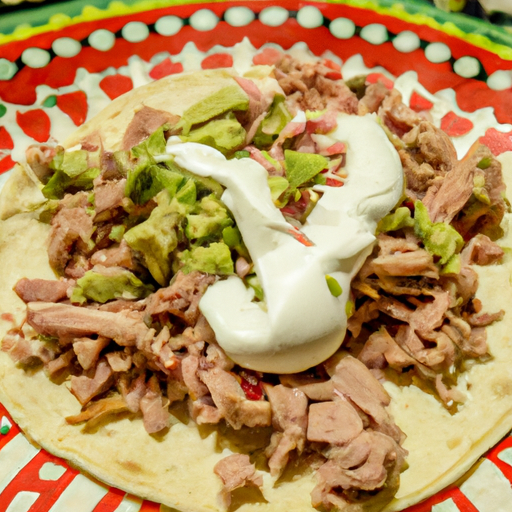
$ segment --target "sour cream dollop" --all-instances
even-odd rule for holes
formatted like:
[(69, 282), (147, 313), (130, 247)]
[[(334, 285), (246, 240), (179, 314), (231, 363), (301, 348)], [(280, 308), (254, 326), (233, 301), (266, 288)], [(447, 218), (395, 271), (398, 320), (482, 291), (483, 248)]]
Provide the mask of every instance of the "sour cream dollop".
[[(339, 348), (345, 335), (347, 323), (346, 305), (349, 298), (350, 283), (373, 247), (377, 222), (395, 206), (403, 193), (403, 174), (399, 156), (373, 115), (361, 117), (339, 114), (337, 129), (329, 135), (347, 144), (346, 167), (348, 177), (343, 187), (317, 186), (323, 194), (301, 230), (315, 245), (307, 247), (285, 232), (291, 227), (273, 203), (267, 181), (267, 172), (261, 165), (249, 158), (228, 160), (214, 148), (194, 143), (181, 143), (172, 138), (168, 142), (167, 153), (174, 156), (178, 165), (198, 175), (213, 178), (226, 187), (222, 200), (233, 214), (254, 263), (255, 270), (264, 291), (266, 308), (253, 301), (254, 294), (237, 275), (220, 281), (209, 287), (200, 302), (200, 308), (216, 334), (217, 341), (231, 359), (243, 367), (270, 373), (293, 373), (305, 370), (327, 359)], [(335, 298), (327, 287), (326, 274), (336, 279), (342, 288), (342, 294)]]

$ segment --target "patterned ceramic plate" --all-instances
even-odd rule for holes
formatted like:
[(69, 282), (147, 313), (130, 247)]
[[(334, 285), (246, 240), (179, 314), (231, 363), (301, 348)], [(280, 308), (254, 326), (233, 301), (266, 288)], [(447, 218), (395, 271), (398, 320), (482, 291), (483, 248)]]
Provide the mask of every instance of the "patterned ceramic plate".
[[(86, 2), (77, 0), (0, 14), (0, 184), (29, 143), (58, 140), (91, 117), (117, 96), (149, 81), (186, 70), (231, 66), (237, 57), (233, 46), (247, 37), (259, 62), (268, 62), (278, 46), (287, 51), (298, 42), (306, 43), (314, 54), (326, 56), (335, 74), (340, 74), (340, 64), (356, 54), (361, 54), (364, 63), (375, 75), (391, 79), (409, 70), (416, 70), (420, 82), (432, 93), (442, 90), (457, 101), (460, 108), (443, 116), (441, 126), (452, 136), (462, 136), (472, 130), (476, 115), (485, 107), (491, 107), (501, 126), (499, 131), (487, 126), (481, 134), (496, 154), (512, 149), (512, 36), (483, 22), (437, 11), (419, 0), (403, 5), (391, 1), (342, 0), (322, 3), (295, 0), (199, 3), (157, 0), (137, 3), (129, 0), (109, 4), (102, 0)], [(114, 512), (158, 511), (160, 506), (104, 486), (70, 467), (63, 461), (35, 447), (28, 442), (0, 404), (0, 512)], [(409, 509), (409, 512), (511, 512), (512, 506), (512, 438), (508, 437), (486, 455), (466, 478), (425, 502)], [(428, 99), (412, 95), (411, 108), (420, 110), (429, 109)]]

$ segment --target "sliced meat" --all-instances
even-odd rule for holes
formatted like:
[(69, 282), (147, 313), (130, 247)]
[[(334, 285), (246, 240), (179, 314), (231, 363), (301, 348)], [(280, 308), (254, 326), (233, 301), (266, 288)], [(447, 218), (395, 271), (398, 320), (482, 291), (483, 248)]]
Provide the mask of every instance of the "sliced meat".
[(196, 400), (189, 400), (189, 412), (192, 419), (198, 424), (217, 424), (223, 419), (222, 414), (217, 408), (212, 400), (211, 396), (203, 396)]
[(263, 479), (261, 475), (256, 473), (256, 468), (250, 461), (249, 456), (244, 454), (233, 454), (219, 461), (214, 467), (214, 472), (223, 481), (223, 488), (222, 497), (226, 508), (228, 508), (231, 502), (231, 492), (240, 487), (256, 487), (260, 488), (263, 484)]
[(86, 422), (89, 427), (93, 421), (97, 421), (111, 414), (116, 414), (127, 411), (127, 406), (124, 400), (118, 395), (116, 396), (108, 397), (94, 402), (88, 405), (82, 412), (77, 415), (65, 417), (68, 424), (74, 425), (79, 423)]
[(74, 285), (74, 281), (66, 280), (57, 280), (35, 279), (22, 278), (15, 285), (14, 290), (19, 297), (26, 303), (39, 301), (44, 302), (57, 302), (63, 299), (66, 299), (68, 290)]
[(91, 256), (90, 261), (92, 265), (102, 265), (105, 267), (123, 267), (130, 270), (135, 270), (138, 266), (133, 251), (123, 239), (119, 245), (97, 251)]
[(424, 203), (428, 210), (431, 222), (451, 222), (457, 213), (461, 211), (471, 196), (473, 192), (474, 183), (473, 182), (474, 174), (478, 164), (482, 159), (489, 157), (490, 151), (484, 146), (480, 146), (470, 154), (469, 152), (463, 160), (457, 162), (453, 168), (446, 174), (443, 182), (438, 191), (433, 195), (429, 195), (425, 196)]
[(12, 330), (7, 332), (2, 341), (1, 350), (8, 353), (13, 361), (23, 366), (28, 366), (37, 365), (42, 363), (47, 364), (56, 357), (56, 353), (46, 347), (37, 339), (26, 339), (22, 333), (16, 330)]
[(169, 425), (170, 414), (166, 403), (161, 393), (158, 381), (157, 376), (152, 376), (148, 384), (148, 389), (145, 395), (140, 400), (140, 409), (142, 413), (145, 430), (150, 434), (156, 433), (168, 427)]
[(121, 376), (118, 382), (118, 387), (129, 411), (136, 413), (140, 411), (140, 402), (143, 396), (145, 396), (148, 391), (145, 381), (145, 375), (141, 374), (130, 382), (130, 377), (126, 374)]
[(178, 122), (180, 116), (175, 116), (167, 112), (151, 108), (152, 107), (144, 106), (134, 114), (134, 115), (125, 132), (122, 143), (122, 149), (128, 150), (137, 145), (147, 138), (163, 125), (168, 123), (172, 126)]
[(161, 313), (167, 312), (182, 319), (189, 325), (195, 325), (199, 317), (200, 313), (198, 305), (201, 298), (208, 286), (215, 281), (215, 277), (194, 270), (193, 272), (186, 274), (179, 272), (169, 287), (161, 288), (156, 292), (150, 296), (146, 311), (147, 315), (157, 315)]
[(96, 216), (103, 212), (106, 212), (114, 209), (120, 206), (125, 196), (126, 179), (121, 179), (116, 181), (112, 180), (104, 180), (101, 176), (94, 181), (94, 203)]
[(208, 386), (198, 377), (199, 363), (199, 356), (188, 354), (181, 360), (181, 376), (191, 398), (195, 400), (209, 393)]
[(438, 267), (434, 264), (431, 253), (423, 249), (418, 249), (411, 252), (400, 252), (390, 255), (385, 255), (379, 256), (372, 261), (372, 266), (376, 274), (380, 276), (424, 276), (434, 278), (438, 278), (439, 274)]
[(379, 331), (372, 333), (359, 354), (358, 359), (371, 369), (383, 369), (388, 365), (394, 369), (399, 370), (415, 364), (416, 360), (410, 356), (402, 349), (383, 327)]
[(483, 265), (487, 265), (498, 262), (503, 257), (504, 253), (500, 246), (494, 242), (488, 237), (486, 235), (478, 234), (470, 240), (461, 252), (461, 265), (468, 265), (472, 264)]
[(363, 430), (363, 424), (361, 418), (352, 406), (346, 401), (339, 400), (319, 403), (312, 403), (309, 408), (307, 435), (309, 441), (326, 443), (336, 445), (344, 445), (356, 438)]
[(114, 372), (126, 372), (131, 368), (132, 364), (132, 359), (131, 355), (121, 351), (113, 351), (115, 352), (110, 352), (105, 355), (110, 366)]
[(299, 454), (303, 451), (306, 439), (306, 432), (308, 424), (308, 400), (305, 394), (298, 389), (290, 388), (280, 385), (274, 386), (266, 385), (265, 390), (270, 403), (272, 414), (272, 424), (275, 430), (272, 436), (270, 447), (266, 450), (271, 476), (277, 476), (281, 474), (289, 460), (289, 453), (296, 449)]
[(45, 366), (46, 371), (49, 377), (51, 378), (55, 377), (58, 373), (67, 368), (69, 368), (75, 356), (74, 350), (70, 349), (51, 361), (48, 362)]
[[(340, 494), (337, 490), (347, 491), (358, 489), (370, 491), (386, 487), (391, 497), (396, 491), (398, 487), (397, 475), (401, 471), (406, 453), (393, 439), (379, 432), (364, 431), (346, 447), (334, 450), (331, 454), (332, 458), (320, 467), (317, 473), (318, 485), (312, 490), (312, 505), (317, 507), (323, 504), (328, 509), (332, 508), (331, 493), (342, 499), (348, 495)], [(376, 498), (382, 500), (382, 496)]]
[(372, 418), (374, 423), (373, 428), (389, 435), (399, 443), (404, 435), (401, 431), (393, 422), (385, 408), (390, 402), (390, 397), (383, 387), (375, 378), (367, 367), (361, 362), (350, 356), (345, 356), (337, 365), (335, 369), (335, 373), (332, 378), (335, 388), (335, 392), (351, 402)]
[(71, 377), (71, 386), (70, 390), (83, 406), (86, 404), (96, 396), (102, 393), (110, 388), (113, 382), (113, 372), (106, 360), (103, 359), (99, 361), (92, 378), (85, 375)]
[(57, 273), (62, 274), (67, 264), (71, 258), (71, 248), (78, 240), (82, 240), (85, 244), (89, 241), (93, 233), (94, 229), (92, 217), (88, 215), (84, 208), (63, 208), (53, 217), (51, 230), (49, 236), (49, 240), (48, 253), (50, 264)]
[(263, 400), (255, 401), (246, 399), (245, 394), (234, 375), (225, 371), (218, 367), (206, 370), (199, 370), (198, 375), (208, 388), (214, 403), (228, 423), (236, 430), (240, 429), (244, 425), (249, 427), (268, 426), (271, 424), (271, 408), (269, 403)]
[(96, 363), (102, 350), (109, 344), (110, 340), (103, 336), (99, 336), (96, 338), (89, 338), (85, 337), (81, 338), (76, 338), (73, 342), (73, 348), (79, 363), (85, 371), (92, 368)]
[(79, 337), (88, 337), (94, 334), (112, 339), (122, 346), (144, 346), (146, 337), (151, 336), (152, 332), (143, 322), (140, 313), (133, 311), (122, 311), (118, 313), (114, 313), (61, 304), (55, 304), (38, 302), (28, 304), (28, 310), (27, 321), (38, 333), (63, 339), (73, 339)]
[(402, 102), (402, 97), (398, 90), (393, 89), (384, 98), (378, 112), (379, 116), (383, 119), (385, 124), (392, 132), (401, 137), (421, 122), (421, 119), (416, 112), (411, 109)]

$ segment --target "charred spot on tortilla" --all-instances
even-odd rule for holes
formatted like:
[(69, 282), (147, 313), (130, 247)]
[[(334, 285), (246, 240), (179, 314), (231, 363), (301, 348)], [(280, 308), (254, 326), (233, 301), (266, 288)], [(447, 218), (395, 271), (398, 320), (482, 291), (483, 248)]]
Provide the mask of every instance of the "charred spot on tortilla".
[[(19, 314), (26, 309), (26, 320), (3, 334), (0, 396), (17, 421), (37, 442), (109, 483), (184, 511), (257, 503), (258, 510), (398, 510), (420, 500), (459, 476), (464, 445), (449, 428), (463, 429), (475, 401), (481, 407), (489, 393), (501, 401), (475, 433), (484, 445), (494, 438), (493, 425), (506, 425), (508, 386), (502, 369), (508, 358), (486, 340), (504, 339), (503, 312), (496, 302), (478, 299), (505, 252), (495, 241), (503, 234), (500, 224), (507, 211), (500, 163), (487, 148), (476, 143), (461, 161), (447, 135), (404, 104), (398, 91), (360, 77), (347, 83), (333, 78), (321, 61), (300, 62), (286, 55), (273, 67), (254, 67), (244, 77), (223, 69), (170, 77), (123, 95), (58, 147), (29, 148), (26, 169), (20, 166), (7, 187), (26, 190), (36, 183), (47, 201), (28, 201), (7, 209), (2, 202), (0, 231), (13, 239), (13, 251), (27, 252), (27, 240), (13, 234), (20, 222), (50, 221), (48, 250), (41, 264), (20, 269), (17, 276), (6, 277), (5, 302)], [(33, 361), (45, 370), (28, 373), (18, 367)], [(1, 262), (7, 261), (9, 249), (0, 247)], [(429, 434), (443, 431), (441, 444)], [(45, 424), (60, 432), (56, 440)]]

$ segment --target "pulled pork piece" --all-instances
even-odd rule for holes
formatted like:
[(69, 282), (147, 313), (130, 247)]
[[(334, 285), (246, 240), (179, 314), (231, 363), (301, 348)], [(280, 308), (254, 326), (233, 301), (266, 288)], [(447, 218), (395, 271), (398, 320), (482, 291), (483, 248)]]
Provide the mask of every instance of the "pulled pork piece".
[(135, 311), (122, 311), (118, 313), (114, 313), (61, 304), (43, 303), (36, 302), (28, 304), (27, 322), (38, 332), (43, 335), (55, 337), (61, 340), (71, 340), (78, 337), (86, 337), (94, 334), (114, 340), (121, 346), (143, 346), (146, 338), (151, 335), (151, 331), (143, 322), (140, 314)]
[(99, 358), (100, 352), (109, 344), (110, 340), (103, 336), (99, 336), (96, 338), (87, 338), (89, 337), (76, 338), (73, 342), (73, 349), (77, 357), (79, 363), (84, 370), (89, 370), (95, 365)]
[[(331, 448), (328, 453), (329, 460), (320, 467), (317, 472), (317, 485), (312, 492), (312, 503), (316, 508), (322, 505), (328, 510), (335, 509), (339, 511), (362, 512), (366, 510), (372, 510), (371, 503), (378, 502), (381, 506), (396, 493), (398, 486), (398, 476), (403, 467), (406, 451), (397, 444), (395, 440), (380, 432), (364, 431), (346, 446)], [(360, 503), (349, 499), (339, 491), (348, 491), (352, 489), (358, 489), (369, 491), (383, 489), (375, 496), (370, 495), (361, 497)]]
[(130, 377), (126, 374), (121, 374), (117, 382), (117, 386), (123, 397), (125, 403), (129, 411), (136, 413), (140, 411), (140, 402), (143, 396), (145, 396), (147, 392), (147, 387), (145, 381), (145, 375), (142, 374), (135, 378), (130, 383)]
[(352, 114), (357, 113), (358, 107), (357, 97), (341, 79), (335, 80), (328, 78), (333, 70), (320, 63), (300, 63), (286, 54), (276, 65), (276, 74), (279, 84), (287, 95), (286, 102), (290, 112), (295, 113), (298, 109), (305, 110), (321, 110), (325, 109)]
[(370, 369), (383, 369), (389, 365), (392, 369), (401, 370), (409, 366), (416, 364), (416, 360), (405, 352), (390, 335), (385, 328), (381, 328), (379, 331), (371, 334), (357, 358)]
[(35, 279), (22, 278), (15, 285), (14, 290), (19, 297), (26, 303), (39, 301), (44, 302), (57, 302), (63, 299), (67, 298), (67, 291), (75, 285), (74, 281), (70, 280), (57, 280)]
[(140, 409), (142, 413), (145, 430), (150, 434), (158, 432), (169, 426), (170, 414), (168, 410), (168, 401), (164, 399), (161, 392), (158, 380), (156, 376), (152, 376), (148, 383), (148, 388), (146, 393), (140, 400)]
[(394, 133), (400, 137), (411, 130), (414, 127), (420, 123), (421, 119), (416, 112), (411, 109), (402, 102), (402, 97), (399, 91), (393, 89), (384, 98), (378, 112), (379, 116), (382, 118), (386, 126)]
[(308, 400), (305, 394), (298, 389), (289, 388), (282, 385), (272, 386), (267, 384), (264, 388), (269, 400), (272, 413), (272, 424), (275, 430), (272, 435), (270, 444), (265, 453), (269, 459), (268, 463), (272, 477), (277, 477), (281, 474), (289, 460), (289, 453), (296, 449), (298, 454), (302, 453), (306, 439), (306, 431), (308, 424)]
[(335, 373), (332, 378), (335, 389), (335, 393), (349, 401), (360, 409), (369, 416), (373, 429), (390, 436), (397, 442), (401, 442), (403, 438), (403, 433), (393, 422), (385, 408), (390, 402), (390, 397), (383, 387), (375, 378), (367, 367), (361, 362), (350, 356), (346, 356), (339, 362), (335, 368)]
[[(487, 159), (492, 162), (495, 160), (488, 148), (482, 145), (475, 147), (445, 175), (444, 179), (439, 189), (430, 194), (430, 189), (424, 199), (424, 203), (427, 208), (432, 222), (451, 222), (455, 217), (466, 205), (474, 192), (475, 184), (475, 174), (479, 171), (478, 166)], [(479, 217), (470, 220), (467, 216), (466, 219), (455, 224), (456, 229), (466, 238)], [(495, 219), (499, 225), (505, 211), (505, 205), (501, 194), (493, 206)], [(488, 168), (500, 175), (492, 177), (497, 181), (501, 181), (501, 168), (498, 161), (495, 169), (491, 164)], [(499, 193), (505, 188), (502, 183), (496, 183), (493, 189)], [(490, 210), (482, 203), (482, 214), (484, 215)], [(472, 232), (471, 236), (477, 234)]]
[(48, 255), (51, 267), (58, 273), (62, 274), (71, 258), (72, 251), (70, 249), (76, 242), (80, 240), (85, 244), (89, 241), (93, 233), (94, 229), (92, 217), (88, 215), (84, 208), (78, 207), (73, 208), (63, 208), (52, 218), (52, 225), (49, 237)]
[(144, 105), (143, 107), (136, 111), (125, 132), (122, 143), (122, 149), (126, 150), (130, 149), (149, 137), (154, 132), (163, 125), (167, 123), (173, 125), (178, 122), (179, 117), (164, 111), (158, 110)]
[(316, 403), (312, 403), (309, 408), (308, 424), (307, 429), (307, 440), (315, 442), (321, 442), (336, 445), (343, 445), (355, 439), (363, 430), (363, 423), (359, 415), (354, 408), (348, 402), (341, 400)]
[(98, 222), (100, 213), (108, 212), (107, 214), (101, 216), (101, 220), (108, 218), (114, 213), (113, 210), (121, 205), (125, 195), (126, 178), (121, 179), (117, 181), (111, 180), (104, 180), (101, 175), (94, 180), (94, 190), (95, 222)]
[(97, 364), (94, 375), (92, 378), (85, 375), (71, 377), (71, 386), (70, 390), (83, 406), (86, 404), (96, 396), (102, 393), (110, 388), (113, 382), (113, 372), (107, 361), (103, 359)]
[(231, 492), (238, 488), (250, 486), (261, 488), (263, 484), (263, 479), (261, 474), (256, 474), (255, 466), (251, 463), (248, 455), (242, 454), (233, 454), (219, 461), (214, 467), (215, 474), (220, 477), (223, 483), (222, 500), (227, 509), (231, 503)]
[(8, 353), (11, 358), (17, 363), (23, 366), (29, 366), (48, 363), (55, 358), (56, 353), (43, 345), (38, 339), (26, 338), (21, 331), (13, 330), (6, 333), (2, 341), (1, 350)]
[(69, 367), (75, 356), (74, 350), (70, 349), (51, 361), (45, 364), (45, 368), (47, 373), (50, 378), (54, 377), (62, 370)]
[(504, 255), (504, 251), (486, 235), (478, 234), (469, 241), (461, 252), (461, 265), (477, 264), (480, 265), (487, 265), (498, 262)]
[(263, 400), (248, 400), (236, 378), (233, 374), (225, 371), (218, 367), (206, 370), (199, 370), (198, 374), (200, 378), (206, 385), (212, 397), (213, 401), (229, 425), (236, 430), (240, 429), (244, 425), (249, 427), (268, 426), (271, 424), (271, 407), (269, 403)]
[(217, 424), (223, 419), (221, 411), (216, 407), (211, 397), (212, 396), (204, 396), (197, 399), (198, 400), (189, 401), (189, 412), (191, 417), (198, 425), (205, 424)]
[(118, 396), (107, 397), (91, 403), (80, 413), (76, 415), (66, 417), (66, 422), (72, 425), (84, 422), (86, 422), (88, 427), (92, 426), (93, 422), (98, 421), (111, 414), (116, 414), (127, 411), (127, 406), (124, 400)]
[(155, 316), (164, 313), (169, 313), (182, 319), (189, 325), (194, 325), (198, 320), (200, 313), (198, 306), (201, 298), (208, 286), (215, 281), (215, 277), (196, 271), (185, 274), (179, 271), (168, 287), (159, 289), (149, 297), (146, 312), (147, 315)]
[(135, 270), (138, 266), (134, 256), (133, 250), (128, 245), (125, 240), (122, 240), (119, 245), (100, 250), (96, 252), (91, 256), (90, 261), (91, 265), (102, 265), (106, 267), (123, 267), (130, 270)]

